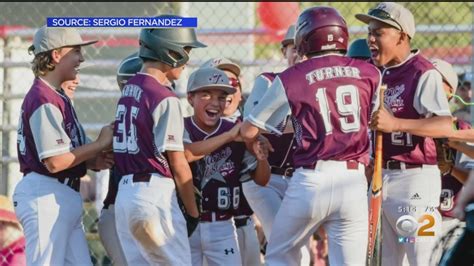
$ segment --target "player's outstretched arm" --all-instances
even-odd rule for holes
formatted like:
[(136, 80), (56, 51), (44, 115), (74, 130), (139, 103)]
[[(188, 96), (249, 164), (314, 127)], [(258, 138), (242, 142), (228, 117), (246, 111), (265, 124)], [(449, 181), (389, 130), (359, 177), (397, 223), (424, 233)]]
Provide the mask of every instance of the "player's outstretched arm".
[(43, 163), (50, 173), (56, 173), (73, 167), (83, 162), (96, 157), (98, 153), (111, 148), (113, 135), (113, 127), (109, 125), (103, 127), (96, 141), (76, 148), (70, 152), (54, 156), (49, 157), (43, 160)]
[(240, 129), (240, 135), (245, 142), (248, 143), (254, 142), (260, 132), (260, 129), (248, 121), (244, 121)]
[(455, 141), (451, 138), (450, 138), (447, 144), (448, 144), (448, 146), (462, 153), (463, 153), (472, 158), (474, 158), (474, 146), (471, 146), (464, 142)]
[[(465, 141), (470, 142), (474, 142), (474, 129), (465, 129), (461, 130), (458, 130), (453, 132), (452, 137), (451, 135), (450, 140)], [(470, 157), (472, 157), (471, 155)]]
[(177, 188), (178, 192), (185, 207), (186, 211), (190, 216), (195, 217), (199, 217), (198, 209), (196, 205), (194, 192), (194, 188), (192, 180), (192, 173), (188, 163), (184, 154), (182, 151), (166, 151), (167, 153), (171, 171), (172, 171)]
[(184, 143), (185, 153), (186, 158), (188, 162), (196, 161), (211, 153), (220, 147), (227, 143), (235, 140), (239, 136), (239, 132), (241, 124), (237, 124), (229, 131), (214, 137), (201, 141), (190, 143)]
[(374, 112), (371, 121), (370, 126), (372, 130), (378, 130), (386, 133), (397, 132), (405, 132), (422, 137), (441, 138), (447, 138), (452, 136), (454, 132), (452, 128), (452, 116), (436, 116), (420, 119), (404, 119), (395, 117), (384, 108), (383, 108)]

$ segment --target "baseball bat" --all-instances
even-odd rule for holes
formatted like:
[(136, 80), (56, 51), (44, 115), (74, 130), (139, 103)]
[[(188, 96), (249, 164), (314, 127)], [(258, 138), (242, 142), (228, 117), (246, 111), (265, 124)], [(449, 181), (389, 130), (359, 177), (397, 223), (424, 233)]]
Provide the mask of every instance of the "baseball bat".
[[(381, 131), (376, 131), (375, 144), (375, 151), (374, 170), (371, 183), (371, 190), (369, 204), (369, 237), (367, 253), (367, 265), (370, 266), (381, 265), (381, 223), (382, 201), (382, 156), (383, 146), (382, 148), (383, 135)], [(384, 93), (387, 86), (382, 84), (380, 88), (380, 104), (379, 109), (384, 107)]]

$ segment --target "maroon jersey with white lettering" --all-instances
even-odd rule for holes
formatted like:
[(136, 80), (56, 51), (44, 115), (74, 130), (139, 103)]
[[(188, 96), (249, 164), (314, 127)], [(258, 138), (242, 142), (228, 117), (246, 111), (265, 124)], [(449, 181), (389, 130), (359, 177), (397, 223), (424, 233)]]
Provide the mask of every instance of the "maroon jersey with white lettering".
[[(420, 78), (426, 71), (435, 69), (432, 63), (418, 53), (399, 66), (387, 68), (383, 72), (383, 83), (387, 85), (384, 100), (385, 104), (392, 112), (395, 117), (407, 119), (416, 119), (425, 118), (425, 114), (420, 114), (415, 108), (414, 100), (418, 97), (415, 95)], [(434, 142), (432, 138), (422, 137), (403, 132), (383, 133), (383, 160), (396, 160), (408, 163), (419, 164), (437, 164), (436, 157), (436, 150)], [(433, 90), (434, 95), (434, 88), (424, 88)], [(447, 97), (443, 94), (445, 101)]]
[(292, 115), (295, 135), (298, 145), (293, 158), (295, 167), (307, 166), (312, 168), (318, 160), (335, 160), (339, 161), (354, 160), (367, 164), (369, 160), (369, 139), (367, 133), (368, 125), (375, 100), (381, 77), (378, 69), (372, 65), (362, 61), (336, 55), (326, 55), (315, 57), (295, 65), (286, 70), (279, 75), (288, 100)]
[(63, 154), (72, 151), (73, 149), (85, 144), (86, 140), (85, 134), (72, 105), (68, 97), (61, 91), (57, 91), (40, 78), (35, 78), (34, 83), (26, 95), (22, 104), (18, 132), (17, 148), (20, 167), (20, 171), (26, 175), (31, 172), (36, 172), (43, 175), (59, 178), (80, 178), (86, 174), (86, 164), (82, 163), (76, 166), (57, 173), (50, 173), (44, 165), (42, 160), (52, 156)]
[[(202, 192), (202, 210), (209, 212), (228, 213), (232, 214), (239, 207), (240, 199), (240, 183), (249, 179), (249, 172), (255, 170), (256, 164), (256, 158), (250, 155), (246, 150), (245, 142), (230, 142), (220, 147), (210, 154), (197, 161), (191, 163), (191, 168), (193, 175), (193, 184)], [(236, 124), (222, 118), (214, 132), (209, 134), (199, 128), (194, 122), (192, 117), (188, 117), (184, 119), (185, 133), (184, 142), (190, 143), (200, 141), (217, 136), (232, 129)]]
[(152, 76), (143, 73), (139, 73), (130, 79), (123, 89), (117, 107), (113, 141), (115, 165), (119, 175), (158, 173), (163, 176), (172, 178), (172, 174), (165, 154), (166, 150), (183, 151), (183, 146), (182, 142), (183, 128), (181, 121), (182, 115), (179, 106), (179, 100), (171, 90), (161, 84)]

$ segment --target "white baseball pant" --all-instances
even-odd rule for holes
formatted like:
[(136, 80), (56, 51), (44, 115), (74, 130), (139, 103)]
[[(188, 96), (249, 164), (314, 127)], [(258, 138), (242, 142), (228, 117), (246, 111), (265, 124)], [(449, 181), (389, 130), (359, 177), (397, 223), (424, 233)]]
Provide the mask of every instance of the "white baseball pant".
[(199, 266), (203, 265), (203, 261), (205, 260), (209, 266), (220, 265), (242, 265), (236, 230), (233, 219), (210, 222), (200, 222), (198, 226), (189, 239), (191, 248), (192, 266)]
[(123, 176), (120, 182), (115, 205), (116, 223), (117, 231), (128, 265), (146, 265), (150, 264), (169, 265), (191, 265), (189, 241), (188, 240), (186, 222), (178, 205), (174, 180), (170, 178), (161, 177), (159, 174), (153, 174), (149, 182), (138, 182), (134, 183), (132, 175)]
[[(423, 165), (423, 167), (410, 169), (395, 170), (383, 169), (382, 233), (382, 265), (406, 265), (407, 261), (410, 265), (428, 265), (433, 249), (441, 234), (441, 216), (437, 208), (440, 204), (441, 184), (440, 172), (437, 165)], [(434, 236), (423, 236), (429, 234), (434, 234)]]
[[(267, 241), (269, 240), (273, 224), (277, 213), (280, 208), (282, 201), (291, 179), (280, 175), (271, 174), (270, 180), (266, 187), (258, 185), (253, 181), (250, 181), (242, 183), (242, 187), (245, 196), (250, 206), (260, 221)], [(309, 237), (306, 245), (301, 248), (301, 258), (300, 265), (310, 265), (311, 257), (309, 243)]]
[(283, 200), (281, 207), (276, 215), (267, 249), (266, 260), (267, 265), (298, 265), (301, 257), (300, 250), (315, 231), (322, 225), (326, 231), (328, 236), (329, 261), (331, 265), (365, 265), (367, 245), (368, 223), (367, 183), (364, 172), (364, 166), (360, 163), (357, 169), (348, 170), (346, 161), (319, 161), (314, 169), (308, 169), (298, 168), (293, 175)]
[(237, 236), (239, 247), (242, 263), (242, 265), (256, 266), (261, 265), (260, 254), (260, 243), (259, 243), (253, 220), (249, 217), (246, 225), (236, 228)]
[(83, 209), (82, 200), (80, 193), (61, 183), (55, 178), (32, 172), (23, 177), (16, 187), (13, 196), (13, 200), (15, 203), (15, 212), (24, 230), (26, 241), (26, 257), (27, 265), (92, 265), (82, 222), (82, 213)]
[(108, 255), (111, 259), (114, 265), (126, 265), (126, 261), (124, 253), (120, 243), (116, 228), (115, 213), (115, 208), (114, 204), (110, 204), (107, 209), (102, 209), (99, 219), (98, 228), (99, 235), (105, 249)]

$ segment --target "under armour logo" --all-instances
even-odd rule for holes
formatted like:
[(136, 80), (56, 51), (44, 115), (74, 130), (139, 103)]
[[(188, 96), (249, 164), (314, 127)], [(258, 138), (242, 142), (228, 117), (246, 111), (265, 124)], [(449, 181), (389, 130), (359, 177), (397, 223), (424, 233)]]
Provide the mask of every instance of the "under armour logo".
[(234, 249), (232, 248), (228, 249), (230, 250), (226, 249), (225, 250), (225, 255), (228, 255), (229, 253), (234, 254)]
[(124, 179), (123, 182), (124, 185), (128, 184), (128, 179)]

